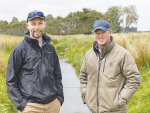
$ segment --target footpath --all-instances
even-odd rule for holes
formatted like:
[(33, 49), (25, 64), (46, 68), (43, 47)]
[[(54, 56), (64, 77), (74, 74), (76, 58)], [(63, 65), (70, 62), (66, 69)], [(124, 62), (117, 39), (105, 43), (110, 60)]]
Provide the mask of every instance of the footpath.
[(64, 102), (60, 110), (60, 113), (91, 113), (88, 108), (85, 104), (83, 104), (81, 96), (80, 87), (80, 83), (79, 79), (76, 74), (75, 70), (72, 66), (71, 64), (67, 63), (64, 62), (67, 60), (63, 59), (60, 59), (60, 63), (62, 75), (62, 81), (64, 89)]

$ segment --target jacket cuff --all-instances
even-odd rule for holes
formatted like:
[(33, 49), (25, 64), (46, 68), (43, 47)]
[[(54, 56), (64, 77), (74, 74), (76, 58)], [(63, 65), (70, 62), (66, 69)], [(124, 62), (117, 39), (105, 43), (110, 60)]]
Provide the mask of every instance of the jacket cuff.
[(27, 103), (27, 102), (24, 98), (21, 103), (20, 107), (17, 108), (18, 110), (23, 111), (23, 110), (25, 107)]
[(61, 96), (57, 95), (57, 99), (61, 102), (61, 106), (63, 104), (64, 100), (65, 99)]
[(84, 94), (82, 94), (82, 98), (83, 104), (86, 104), (86, 93)]

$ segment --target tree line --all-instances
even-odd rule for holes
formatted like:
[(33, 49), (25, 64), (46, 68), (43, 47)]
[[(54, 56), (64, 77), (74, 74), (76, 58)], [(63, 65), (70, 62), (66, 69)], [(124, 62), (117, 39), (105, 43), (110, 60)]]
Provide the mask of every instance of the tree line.
[[(59, 16), (55, 18), (50, 14), (49, 14), (45, 17), (47, 24), (46, 28), (45, 29), (45, 33), (51, 34), (54, 35), (64, 35), (83, 34), (91, 34), (92, 32), (92, 27), (95, 21), (101, 19), (108, 21), (110, 23), (112, 31), (115, 32), (127, 32), (129, 28), (130, 28), (132, 24), (136, 24), (139, 16), (137, 14), (136, 7), (133, 5), (125, 7), (117, 6), (113, 6), (109, 7), (107, 11), (104, 13), (99, 12), (95, 10), (92, 10), (87, 8), (83, 8), (83, 11), (72, 12), (67, 15), (67, 16), (63, 18), (64, 17)], [(13, 17), (11, 22), (9, 23), (6, 21), (0, 21), (0, 30), (1, 34), (12, 35), (19, 36), (23, 36), (25, 31), (27, 31), (26, 22), (26, 20), (24, 20), (20, 22), (18, 20), (16, 17)]]

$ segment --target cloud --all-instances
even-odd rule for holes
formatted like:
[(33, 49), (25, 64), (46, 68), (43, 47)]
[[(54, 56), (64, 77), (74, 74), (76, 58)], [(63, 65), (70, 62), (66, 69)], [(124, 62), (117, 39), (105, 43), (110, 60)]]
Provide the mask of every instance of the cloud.
[(150, 21), (150, 15), (148, 15), (150, 11), (150, 10), (149, 6), (150, 2), (149, 0), (124, 0), (126, 1), (118, 0), (76, 0), (34, 0), (0, 0), (1, 7), (0, 8), (0, 20), (5, 20), (9, 22), (11, 22), (12, 18), (14, 17), (18, 18), (19, 21), (26, 20), (27, 16), (28, 13), (33, 10), (39, 10), (43, 11), (45, 15), (51, 14), (54, 17), (60, 16), (65, 17), (71, 12), (82, 11), (83, 8), (87, 8), (98, 11), (98, 12), (105, 13), (108, 9), (109, 7), (114, 6), (121, 6), (123, 7), (131, 5), (135, 5), (137, 9), (137, 12), (139, 16), (139, 19), (137, 24), (138, 30), (150, 30), (150, 24), (149, 19)]

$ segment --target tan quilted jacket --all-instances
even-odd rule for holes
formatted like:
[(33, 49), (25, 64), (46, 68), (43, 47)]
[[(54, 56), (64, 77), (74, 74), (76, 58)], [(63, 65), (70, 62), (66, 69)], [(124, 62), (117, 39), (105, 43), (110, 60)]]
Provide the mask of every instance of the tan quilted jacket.
[(117, 44), (112, 40), (112, 42), (104, 47), (102, 48), (101, 57), (99, 60), (99, 56), (92, 47), (86, 54), (81, 68), (80, 75), (80, 83), (81, 93), (83, 101), (89, 108), (93, 113), (102, 113), (106, 112), (107, 113), (111, 112), (116, 113), (127, 113), (126, 105), (127, 103), (135, 92), (136, 92), (140, 85), (140, 74), (137, 67), (135, 62), (130, 52), (125, 49)]

